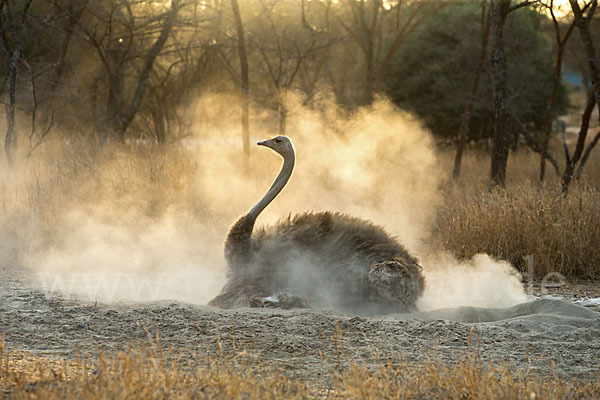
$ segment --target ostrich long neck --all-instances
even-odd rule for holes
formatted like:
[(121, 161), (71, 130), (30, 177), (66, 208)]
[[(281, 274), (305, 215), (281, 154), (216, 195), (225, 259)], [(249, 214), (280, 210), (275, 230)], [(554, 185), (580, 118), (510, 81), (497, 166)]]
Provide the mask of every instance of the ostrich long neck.
[(267, 206), (281, 191), (288, 181), (292, 173), (295, 162), (295, 155), (293, 152), (289, 155), (284, 157), (284, 162), (281, 170), (270, 188), (260, 201), (248, 212), (248, 216), (255, 221), (258, 216)]
[(267, 206), (280, 192), (286, 184), (292, 173), (295, 162), (295, 155), (292, 150), (292, 153), (284, 157), (284, 162), (281, 170), (270, 188), (260, 201), (245, 215), (240, 218), (234, 223), (230, 229), (225, 242), (225, 254), (227, 261), (231, 264), (243, 264), (251, 258), (250, 249), (251, 237), (255, 221), (258, 216)]

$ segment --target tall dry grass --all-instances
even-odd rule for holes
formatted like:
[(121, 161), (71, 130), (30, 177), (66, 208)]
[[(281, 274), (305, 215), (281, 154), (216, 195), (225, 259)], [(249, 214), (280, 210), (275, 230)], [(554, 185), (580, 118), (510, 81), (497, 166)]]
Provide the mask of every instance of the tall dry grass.
[(540, 189), (525, 182), (508, 190), (492, 193), (482, 190), (478, 193), (468, 193), (455, 189), (449, 191), (448, 204), (440, 211), (437, 223), (436, 238), (444, 248), (449, 249), (460, 258), (469, 258), (478, 253), (487, 253), (498, 259), (507, 260), (524, 271), (529, 266), (525, 258), (531, 255), (535, 275), (540, 277), (552, 272), (558, 272), (569, 277), (600, 279), (600, 273), (600, 225), (597, 220), (600, 213), (600, 192), (581, 186), (573, 187), (568, 197), (563, 197), (558, 189)]
[(0, 344), (0, 394), (12, 399), (190, 399), (200, 398), (251, 399), (307, 398), (309, 392), (301, 382), (296, 382), (272, 370), (267, 373), (261, 369), (261, 363), (248, 353), (242, 352), (233, 357), (200, 358), (195, 356), (184, 361), (181, 354), (163, 349), (159, 340), (150, 340), (147, 345), (132, 348), (128, 351), (110, 355), (100, 353), (95, 361), (71, 360), (62, 362), (25, 353), (6, 353)]
[[(560, 180), (552, 169), (548, 170), (548, 178), (543, 185), (538, 182), (539, 160), (537, 155), (526, 151), (520, 151), (511, 155), (508, 171), (507, 187), (489, 192), (487, 184), (487, 174), (489, 170), (489, 158), (479, 152), (473, 152), (466, 157), (463, 169), (465, 173), (458, 185), (448, 181), (443, 189), (445, 193), (445, 203), (439, 210), (432, 236), (437, 246), (449, 250), (458, 257), (467, 259), (478, 253), (486, 253), (498, 259), (507, 260), (524, 272), (531, 267), (525, 258), (531, 256), (534, 275), (540, 278), (551, 272), (557, 272), (569, 277), (600, 279), (600, 174), (600, 164), (598, 155), (591, 158), (581, 179), (571, 185), (568, 195), (561, 193)], [(442, 158), (442, 162), (451, 162), (446, 158)]]
[(600, 375), (579, 379), (565, 379), (554, 374), (540, 375), (534, 372), (514, 372), (509, 366), (483, 363), (476, 349), (469, 350), (456, 364), (449, 365), (435, 359), (420, 365), (400, 360), (392, 361), (380, 360), (376, 366), (366, 366), (354, 361), (344, 368), (334, 361), (328, 375), (321, 382), (307, 382), (295, 380), (264, 365), (249, 353), (242, 352), (232, 358), (223, 356), (186, 362), (175, 352), (162, 350), (159, 341), (152, 341), (148, 344), (109, 357), (101, 353), (96, 361), (58, 361), (34, 356), (30, 354), (5, 352), (0, 344), (0, 394), (11, 399), (118, 399), (133, 398), (156, 399), (199, 399), (212, 398), (235, 399), (305, 399), (328, 398), (381, 399), (492, 399), (503, 398), (552, 399), (590, 399), (600, 397)]

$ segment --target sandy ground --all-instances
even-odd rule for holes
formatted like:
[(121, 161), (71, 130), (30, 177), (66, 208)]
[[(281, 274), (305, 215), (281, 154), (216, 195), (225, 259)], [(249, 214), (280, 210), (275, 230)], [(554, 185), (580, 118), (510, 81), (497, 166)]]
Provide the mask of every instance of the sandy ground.
[[(554, 360), (557, 373), (564, 376), (583, 376), (597, 374), (600, 363), (600, 313), (593, 307), (583, 307), (575, 302), (599, 296), (600, 288), (597, 284), (576, 284), (553, 290), (554, 296), (540, 297), (540, 289), (536, 290), (536, 300), (505, 309), (482, 309), (465, 307), (420, 313), (369, 317), (314, 310), (245, 309), (225, 311), (202, 306), (167, 301), (131, 304), (99, 304), (62, 299), (35, 289), (25, 273), (4, 267), (0, 272), (0, 332), (6, 333), (6, 347), (10, 350), (22, 350), (49, 357), (70, 358), (80, 355), (94, 357), (100, 349), (110, 352), (126, 349), (132, 343), (143, 342), (158, 330), (164, 347), (173, 347), (185, 355), (202, 357), (218, 355), (218, 340), (224, 352), (230, 354), (247, 349), (270, 366), (302, 379), (317, 381), (328, 375), (322, 356), (332, 364), (336, 364), (339, 354), (342, 363), (355, 361), (373, 364), (379, 356), (382, 360), (403, 358), (410, 361), (422, 362), (435, 358), (456, 363), (472, 348), (479, 346), (483, 360), (505, 361), (516, 368), (550, 372), (549, 364)], [(334, 340), (341, 333), (341, 341)]]

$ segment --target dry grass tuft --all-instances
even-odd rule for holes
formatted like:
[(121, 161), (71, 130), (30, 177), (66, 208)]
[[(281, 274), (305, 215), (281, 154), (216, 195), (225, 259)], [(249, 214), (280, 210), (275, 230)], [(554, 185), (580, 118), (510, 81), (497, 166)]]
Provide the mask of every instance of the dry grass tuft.
[(592, 379), (564, 379), (552, 374), (545, 376), (529, 373), (512, 372), (508, 365), (482, 364), (477, 351), (471, 351), (454, 365), (447, 365), (437, 360), (418, 365), (402, 361), (382, 361), (374, 368), (355, 363), (343, 368), (339, 366), (330, 369), (329, 383), (296, 381), (282, 374), (264, 368), (259, 360), (244, 352), (231, 358), (218, 357), (201, 361), (197, 359), (185, 362), (173, 352), (165, 352), (156, 341), (149, 345), (110, 357), (100, 354), (97, 362), (68, 361), (58, 362), (24, 353), (7, 353), (0, 346), (0, 393), (11, 399), (118, 399), (125, 398), (168, 399), (224, 398), (231, 399), (270, 399), (283, 398), (298, 399), (327, 398), (394, 399), (398, 398), (467, 399), (523, 398), (534, 399), (590, 399), (600, 397), (600, 374)]
[(12, 399), (118, 399), (129, 398), (152, 399), (178, 399), (209, 398), (244, 399), (309, 398), (309, 392), (305, 386), (273, 371), (262, 371), (260, 362), (256, 361), (250, 354), (243, 352), (233, 357), (219, 357), (201, 360), (195, 357), (193, 361), (185, 361), (172, 351), (163, 351), (159, 341), (151, 341), (147, 345), (111, 356), (100, 353), (96, 362), (72, 361), (59, 362), (25, 353), (5, 353), (0, 346), (0, 394)]
[(467, 259), (478, 253), (486, 253), (498, 259), (507, 260), (522, 270), (527, 270), (526, 256), (532, 256), (535, 276), (542, 277), (551, 272), (558, 272), (568, 277), (600, 279), (600, 253), (597, 246), (600, 241), (600, 225), (597, 219), (600, 214), (600, 192), (580, 185), (573, 187), (567, 198), (563, 197), (558, 189), (541, 189), (528, 184), (513, 185), (509, 190), (490, 193), (486, 190), (472, 193), (466, 193), (457, 189), (449, 191), (448, 202), (438, 215), (435, 237), (442, 247), (450, 250), (460, 258)]
[(395, 366), (391, 364), (383, 365), (373, 371), (354, 365), (337, 379), (335, 385), (345, 398), (375, 399), (408, 398), (451, 399), (496, 399), (500, 398), (517, 399), (547, 399), (578, 398), (582, 399), (597, 398), (600, 393), (600, 383), (599, 379), (586, 381), (564, 380), (553, 375), (544, 376), (514, 372), (507, 366), (483, 365), (476, 354), (466, 356), (454, 366), (448, 366), (438, 362), (433, 362), (422, 365), (403, 365)]
[(537, 155), (525, 152), (520, 152), (512, 156), (508, 172), (508, 184), (506, 189), (489, 192), (487, 185), (488, 158), (472, 153), (465, 161), (466, 176), (457, 186), (450, 181), (444, 189), (446, 193), (444, 206), (440, 208), (433, 232), (433, 238), (438, 247), (448, 250), (461, 259), (468, 259), (479, 253), (486, 253), (498, 259), (507, 260), (524, 272), (528, 267), (525, 257), (532, 256), (534, 276), (541, 278), (552, 272), (557, 272), (569, 277), (600, 279), (600, 253), (597, 246), (600, 241), (600, 225), (597, 220), (600, 213), (600, 192), (597, 180), (600, 175), (598, 156), (586, 168), (587, 174), (581, 181), (573, 183), (567, 197), (561, 193), (558, 177), (549, 169), (546, 185), (540, 185), (535, 176), (539, 168)]
[(448, 366), (436, 361), (422, 365), (382, 365), (373, 372), (355, 365), (337, 379), (335, 383), (343, 397), (367, 399), (398, 398), (460, 399), (496, 399), (500, 398), (525, 399), (597, 398), (600, 394), (600, 383), (599, 379), (586, 381), (564, 380), (552, 375), (544, 376), (514, 372), (507, 366), (483, 365), (476, 354), (466, 356), (457, 365)]

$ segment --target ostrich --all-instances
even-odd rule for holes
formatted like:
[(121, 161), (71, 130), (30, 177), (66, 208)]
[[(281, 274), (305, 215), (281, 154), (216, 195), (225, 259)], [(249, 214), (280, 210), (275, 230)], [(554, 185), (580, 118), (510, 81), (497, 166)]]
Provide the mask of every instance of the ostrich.
[(273, 150), (283, 157), (283, 166), (271, 187), (260, 201), (245, 215), (239, 218), (231, 227), (225, 241), (225, 256), (228, 266), (226, 283), (220, 294), (211, 301), (209, 305), (222, 308), (253, 307), (327, 307), (342, 311), (373, 313), (409, 311), (414, 308), (415, 301), (423, 293), (424, 283), (422, 269), (417, 260), (393, 237), (382, 228), (368, 221), (340, 213), (326, 212), (307, 212), (283, 219), (273, 226), (255, 230), (254, 225), (258, 216), (278, 195), (289, 180), (295, 164), (295, 153), (290, 138), (283, 136), (278, 136), (272, 139), (256, 143)]

